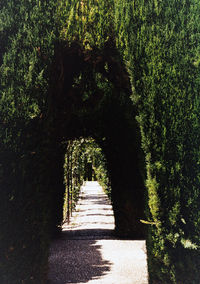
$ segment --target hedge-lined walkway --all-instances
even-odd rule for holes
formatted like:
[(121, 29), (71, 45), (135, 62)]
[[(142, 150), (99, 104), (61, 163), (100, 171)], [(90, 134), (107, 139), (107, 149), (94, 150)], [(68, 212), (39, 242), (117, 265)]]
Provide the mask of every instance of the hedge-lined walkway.
[(70, 224), (64, 224), (62, 238), (53, 242), (51, 247), (49, 259), (49, 275), (50, 283), (55, 284), (75, 283), (108, 284), (144, 284), (148, 283), (147, 276), (147, 266), (145, 241), (121, 240), (117, 239), (112, 235), (114, 227), (114, 221), (112, 208), (107, 197), (97, 182), (87, 182), (82, 188), (79, 203)]

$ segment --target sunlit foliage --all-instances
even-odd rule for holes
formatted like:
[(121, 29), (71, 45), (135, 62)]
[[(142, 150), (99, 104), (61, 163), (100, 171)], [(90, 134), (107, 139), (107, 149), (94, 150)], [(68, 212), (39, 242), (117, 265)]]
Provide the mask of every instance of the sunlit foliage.
[[(137, 119), (140, 126), (142, 138), (142, 146), (146, 159), (146, 185), (148, 192), (149, 218), (155, 225), (150, 229), (149, 252), (149, 269), (152, 283), (198, 283), (199, 276), (198, 269), (199, 263), (198, 258), (200, 227), (200, 216), (198, 208), (200, 199), (199, 190), (199, 162), (200, 158), (199, 143), (200, 126), (199, 115), (199, 91), (200, 87), (199, 72), (199, 57), (200, 7), (196, 0), (176, 1), (124, 1), (115, 1), (116, 29), (118, 33), (118, 45), (127, 63), (133, 90), (132, 100), (138, 107), (139, 112)], [(183, 258), (185, 268), (183, 271)]]
[[(39, 0), (26, 1), (12, 0), (1, 0), (0, 5), (0, 187), (1, 191), (0, 208), (1, 212), (0, 225), (0, 283), (46, 283), (46, 277), (49, 236), (54, 226), (59, 224), (63, 212), (57, 208), (62, 200), (65, 189), (63, 184), (65, 143), (75, 136), (76, 124), (74, 119), (75, 128), (65, 132), (67, 137), (61, 139), (59, 113), (66, 113), (64, 117), (66, 125), (73, 116), (86, 117), (91, 123), (95, 112), (96, 122), (101, 109), (102, 116), (111, 120), (103, 120), (105, 127), (103, 137), (108, 136), (106, 131), (113, 131), (107, 146), (110, 152), (110, 172), (117, 188), (117, 165), (112, 166), (117, 152), (126, 153), (125, 148), (133, 147), (132, 158), (138, 148), (129, 144), (118, 135), (116, 128), (126, 135), (129, 142), (135, 134), (135, 140), (141, 147), (140, 157), (142, 162), (144, 156), (143, 176), (147, 194), (146, 211), (147, 215), (144, 224), (149, 227), (148, 240), (148, 261), (151, 283), (199, 283), (200, 216), (199, 209), (199, 189), (200, 177), (199, 170), (200, 152), (199, 147), (200, 123), (199, 118), (200, 106), (199, 101), (200, 79), (200, 8), (198, 0), (116, 0), (112, 1), (82, 0), (67, 1)], [(82, 65), (66, 71), (65, 78), (62, 73), (63, 61), (69, 58), (70, 52)], [(125, 94), (130, 93), (129, 82), (132, 88), (131, 100), (137, 112), (137, 122), (140, 128), (141, 137), (136, 133), (135, 120), (135, 112), (127, 110), (132, 107), (125, 98)], [(135, 167), (134, 174), (138, 160), (133, 158), (131, 162), (125, 157), (121, 164)], [(122, 65), (128, 70), (130, 81), (116, 73), (116, 69), (124, 72)], [(65, 95), (65, 90), (67, 94), (63, 100), (63, 107), (60, 93)], [(28, 261), (31, 257), (33, 265)]]
[(58, 8), (58, 18), (61, 26), (60, 37), (68, 42), (68, 43), (77, 42), (87, 50), (91, 50), (95, 48), (103, 48), (106, 43), (113, 37), (113, 7), (113, 1), (109, 0), (108, 1), (98, 0), (77, 0), (73, 1), (60, 1)]

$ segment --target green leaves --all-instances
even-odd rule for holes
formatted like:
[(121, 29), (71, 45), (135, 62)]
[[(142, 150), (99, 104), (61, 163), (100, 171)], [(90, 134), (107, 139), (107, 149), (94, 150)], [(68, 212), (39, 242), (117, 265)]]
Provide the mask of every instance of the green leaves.
[[(170, 256), (168, 263), (176, 257), (176, 251), (172, 252), (166, 243), (162, 245), (162, 239), (169, 239), (172, 246), (174, 235), (182, 233), (196, 239), (199, 225), (199, 214), (197, 209), (200, 199), (200, 195), (195, 193), (199, 185), (198, 175), (199, 169), (199, 128), (200, 122), (197, 108), (197, 93), (200, 87), (199, 82), (199, 74), (195, 68), (199, 68), (198, 60), (199, 56), (199, 46), (195, 43), (199, 41), (200, 28), (199, 23), (200, 8), (196, 0), (172, 1), (144, 1), (140, 0), (132, 1), (115, 0), (115, 6), (116, 28), (118, 37), (117, 42), (125, 59), (128, 63), (128, 68), (134, 93), (133, 102), (138, 106), (138, 121), (140, 125), (142, 140), (142, 147), (146, 156), (146, 162), (148, 201), (150, 214), (149, 219), (154, 221), (161, 220), (161, 230), (151, 229), (151, 246), (152, 258), (150, 258), (149, 266), (152, 271), (152, 281), (166, 283), (187, 283), (187, 276), (176, 263), (171, 273), (164, 263), (162, 269), (159, 258), (165, 258), (165, 254)], [(190, 280), (199, 278), (197, 267), (191, 267)], [(180, 222), (181, 216), (188, 216), (185, 226)], [(158, 273), (159, 281), (156, 277), (157, 265), (162, 271), (162, 275)], [(176, 238), (177, 245), (182, 247), (181, 238)], [(189, 257), (186, 261), (190, 264)], [(183, 255), (188, 253), (181, 251)]]
[[(170, 0), (166, 1), (154, 0), (108, 0), (82, 0), (66, 1), (40, 0), (25, 1), (13, 0), (7, 1), (1, 0), (0, 5), (0, 140), (1, 154), (11, 149), (12, 154), (16, 152), (22, 153), (26, 151), (19, 138), (26, 126), (47, 111), (50, 68), (54, 55), (55, 44), (62, 42), (70, 48), (75, 42), (82, 57), (84, 67), (73, 80), (73, 89), (80, 89), (81, 100), (80, 106), (75, 108), (76, 100), (75, 91), (71, 96), (72, 103), (71, 107), (77, 110), (76, 115), (83, 118), (89, 106), (99, 114), (110, 100), (108, 115), (114, 104), (112, 95), (115, 91), (116, 78), (112, 79), (116, 63), (110, 51), (114, 52), (116, 43), (129, 73), (132, 90), (131, 98), (137, 109), (137, 119), (141, 133), (141, 144), (145, 157), (148, 218), (154, 226), (150, 226), (149, 249), (149, 267), (153, 283), (188, 283), (200, 278), (197, 257), (192, 251), (199, 247), (200, 221), (199, 205), (200, 195), (199, 190), (200, 174), (199, 170), (200, 158), (200, 102), (199, 98), (200, 80), (200, 8), (198, 0)], [(85, 147), (83, 142), (77, 141), (73, 145), (73, 165), (74, 173), (83, 163), (83, 156), (93, 159), (91, 153), (95, 160), (94, 166), (97, 174), (104, 184), (109, 184), (103, 156), (97, 146), (93, 152), (91, 140)], [(128, 114), (128, 106), (124, 107), (124, 112), (128, 121), (136, 119)], [(114, 94), (123, 104), (123, 94), (119, 91)], [(181, 260), (186, 261), (189, 272), (185, 273)], [(14, 166), (10, 163), (10, 172), (15, 171)], [(120, 121), (112, 118), (112, 123)], [(119, 116), (116, 110), (112, 115)], [(105, 51), (105, 59), (101, 56)], [(82, 149), (86, 156), (81, 154)]]
[[(48, 2), (44, 1), (42, 5), (37, 1), (14, 1), (12, 0), (4, 4), (0, 12), (0, 23), (2, 23), (0, 33), (0, 65), (0, 107), (1, 119), (12, 122), (13, 126), (16, 120), (21, 120), (20, 126), (17, 131), (20, 135), (22, 122), (23, 120), (24, 126), (30, 120), (44, 110), (46, 104), (45, 99), (48, 87), (48, 81), (49, 73), (48, 66), (52, 60), (54, 52), (54, 44), (57, 25), (54, 18), (56, 3), (53, 1)], [(15, 141), (16, 136), (13, 132), (12, 143)], [(5, 134), (0, 129), (0, 137)], [(12, 135), (11, 131), (8, 135)]]
[(77, 0), (72, 3), (68, 1), (61, 1), (58, 7), (57, 16), (60, 22), (60, 27), (61, 31), (60, 34), (61, 38), (65, 40), (70, 44), (74, 41), (77, 41), (83, 48), (87, 50), (91, 50), (95, 48), (102, 48), (109, 40), (113, 35), (112, 17), (113, 11), (113, 0), (105, 1), (90, 1), (92, 0), (86, 1), (79, 1)]

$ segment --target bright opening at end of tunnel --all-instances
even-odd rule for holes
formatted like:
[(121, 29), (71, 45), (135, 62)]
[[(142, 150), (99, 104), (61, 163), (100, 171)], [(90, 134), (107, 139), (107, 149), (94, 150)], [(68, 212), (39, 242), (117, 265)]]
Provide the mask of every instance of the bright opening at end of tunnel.
[(104, 193), (102, 188), (97, 181), (85, 181), (80, 191), (79, 199), (78, 203), (76, 207), (76, 211), (73, 213), (70, 224), (66, 223), (63, 226), (63, 231), (74, 230), (79, 230), (77, 231), (85, 230), (85, 233), (94, 230), (99, 230), (99, 233), (104, 233), (105, 235), (106, 229), (110, 231), (114, 230), (114, 217), (111, 203), (105, 193)]

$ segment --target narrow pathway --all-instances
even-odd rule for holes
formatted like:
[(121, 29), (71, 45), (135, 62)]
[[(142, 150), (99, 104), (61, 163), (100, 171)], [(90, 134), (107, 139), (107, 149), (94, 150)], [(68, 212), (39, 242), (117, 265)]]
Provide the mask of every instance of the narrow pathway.
[(62, 238), (53, 242), (51, 246), (49, 260), (49, 279), (51, 284), (62, 284), (73, 283), (82, 284), (86, 283), (91, 284), (148, 284), (147, 273), (146, 248), (145, 241), (119, 240), (113, 236), (114, 222), (112, 207), (107, 197), (100, 186), (97, 182), (87, 182), (81, 189), (80, 197), (76, 211), (73, 216), (69, 225), (64, 223), (63, 228)]

